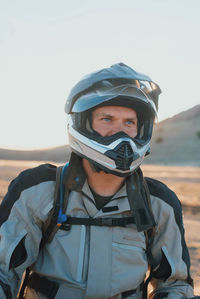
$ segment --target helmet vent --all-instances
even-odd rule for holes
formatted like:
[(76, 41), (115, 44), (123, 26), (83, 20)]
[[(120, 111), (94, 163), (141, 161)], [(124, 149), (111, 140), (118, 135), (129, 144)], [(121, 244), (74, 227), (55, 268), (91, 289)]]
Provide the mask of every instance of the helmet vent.
[(127, 170), (128, 170), (133, 160), (133, 151), (129, 143), (128, 142), (124, 142), (117, 150), (117, 154), (116, 165), (118, 169)]
[(115, 161), (116, 167), (117, 169), (122, 170), (129, 170), (130, 168), (131, 163), (135, 160), (139, 158), (139, 157), (138, 153), (134, 152), (133, 151), (131, 146), (128, 141), (124, 141), (122, 142), (112, 150), (107, 151), (105, 154), (107, 156)]

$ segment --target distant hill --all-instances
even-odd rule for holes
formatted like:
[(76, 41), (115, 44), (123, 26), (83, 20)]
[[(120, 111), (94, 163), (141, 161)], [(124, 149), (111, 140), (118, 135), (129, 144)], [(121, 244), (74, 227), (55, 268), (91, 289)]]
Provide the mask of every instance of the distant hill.
[(157, 124), (154, 129), (153, 136), (151, 144), (151, 155), (145, 159), (145, 163), (150, 164), (177, 165), (183, 165), (200, 166), (200, 104), (190, 109), (182, 112)]
[(26, 160), (45, 161), (64, 162), (68, 160), (70, 152), (69, 146), (68, 145), (64, 145), (62, 146), (56, 147), (38, 150), (16, 150), (4, 149), (0, 149), (0, 159), (5, 160)]
[(200, 117), (200, 105), (197, 105), (187, 110), (173, 116), (173, 117), (165, 119), (165, 120), (161, 122), (163, 123), (167, 122), (171, 121), (169, 122), (182, 121), (186, 121), (190, 120), (189, 121)]
[[(151, 147), (151, 153), (145, 160), (145, 164), (179, 165), (183, 165), (200, 166), (200, 104), (188, 110), (180, 113), (157, 124), (154, 129)], [(30, 151), (32, 150), (24, 151), (16, 150), (0, 149), (0, 159), (9, 160), (32, 160), (43, 161), (64, 162), (68, 160), (70, 152), (70, 146), (64, 145), (59, 147)]]

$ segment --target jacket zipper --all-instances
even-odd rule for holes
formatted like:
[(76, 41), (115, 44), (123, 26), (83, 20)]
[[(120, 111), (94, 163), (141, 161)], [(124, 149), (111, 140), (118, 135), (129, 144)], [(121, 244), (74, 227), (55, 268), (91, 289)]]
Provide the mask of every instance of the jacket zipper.
[(86, 227), (85, 225), (81, 225), (81, 231), (80, 242), (79, 253), (78, 262), (77, 275), (76, 280), (79, 282), (83, 281), (82, 280), (83, 265), (84, 261), (85, 248), (86, 234)]

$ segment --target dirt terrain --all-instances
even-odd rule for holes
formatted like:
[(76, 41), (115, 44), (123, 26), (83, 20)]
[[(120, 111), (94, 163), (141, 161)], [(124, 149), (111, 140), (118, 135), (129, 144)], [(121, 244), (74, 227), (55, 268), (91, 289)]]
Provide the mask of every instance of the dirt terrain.
[[(200, 272), (199, 268), (200, 264), (200, 236), (199, 232), (200, 228), (200, 167), (182, 167), (172, 166), (144, 165), (142, 168), (145, 176), (156, 178), (167, 184), (173, 191), (175, 191), (182, 203), (186, 235), (186, 239), (190, 253), (191, 259), (191, 270), (195, 285), (195, 293), (200, 295)], [(9, 183), (18, 173), (27, 168), (36, 166), (42, 162), (34, 161), (18, 161), (0, 160), (0, 200), (2, 199), (6, 192)]]

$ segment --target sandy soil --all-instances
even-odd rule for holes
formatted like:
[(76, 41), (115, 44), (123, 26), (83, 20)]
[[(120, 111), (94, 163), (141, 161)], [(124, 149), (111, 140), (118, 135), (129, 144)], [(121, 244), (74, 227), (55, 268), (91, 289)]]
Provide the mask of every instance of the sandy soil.
[[(199, 271), (200, 263), (200, 236), (199, 232), (200, 228), (200, 167), (186, 167), (166, 166), (144, 165), (142, 168), (145, 176), (153, 177), (160, 180), (169, 186), (177, 194), (183, 205), (183, 212), (186, 235), (186, 240), (189, 250), (191, 258), (191, 271), (195, 286), (195, 293), (200, 295), (200, 269)], [(0, 201), (6, 192), (9, 183), (18, 173), (27, 168), (36, 166), (42, 162), (34, 161), (6, 161), (0, 160)]]

